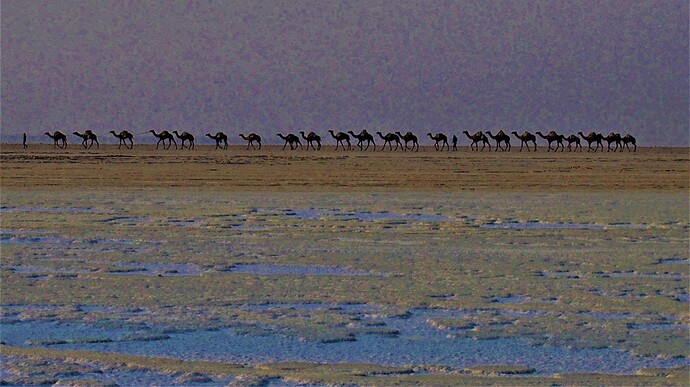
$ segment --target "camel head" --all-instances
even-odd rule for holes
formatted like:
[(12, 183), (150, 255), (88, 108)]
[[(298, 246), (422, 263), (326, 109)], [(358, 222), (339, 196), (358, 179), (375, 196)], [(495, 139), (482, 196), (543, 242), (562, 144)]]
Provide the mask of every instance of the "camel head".
[(82, 135), (78, 132), (76, 131), (72, 133), (75, 135), (80, 136)]
[(112, 133), (113, 135), (117, 135), (117, 133), (113, 130), (112, 130), (108, 133)]

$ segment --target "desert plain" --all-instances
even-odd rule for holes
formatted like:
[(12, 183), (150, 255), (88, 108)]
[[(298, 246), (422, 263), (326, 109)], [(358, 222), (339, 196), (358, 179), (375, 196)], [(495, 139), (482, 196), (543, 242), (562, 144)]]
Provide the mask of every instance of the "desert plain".
[(635, 152), (552, 152), (542, 145), (537, 152), (473, 152), (467, 146), (451, 152), (424, 147), (419, 151), (335, 151), (331, 144), (318, 151), (284, 150), (275, 145), (253, 150), (237, 144), (224, 151), (198, 145), (196, 150), (164, 150), (137, 144), (130, 150), (111, 145), (86, 150), (72, 143), (65, 151), (49, 145), (0, 145), (1, 285), (1, 380), (10, 384), (65, 383), (74, 385), (187, 384), (213, 385), (356, 384), (364, 385), (605, 384), (653, 384), (688, 385), (689, 220), (690, 152), (684, 147), (641, 147)]

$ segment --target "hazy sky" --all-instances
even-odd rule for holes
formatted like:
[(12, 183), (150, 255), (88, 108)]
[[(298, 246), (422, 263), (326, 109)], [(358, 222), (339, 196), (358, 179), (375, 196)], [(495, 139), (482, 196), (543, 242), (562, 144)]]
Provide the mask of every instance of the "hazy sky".
[(258, 132), (277, 143), (276, 131), (313, 130), (327, 136), (327, 130), (435, 131), (460, 134), (462, 130), (555, 130), (562, 132), (592, 131), (633, 133), (643, 145), (689, 145), (688, 1), (537, 1), (519, 0), (497, 1), (330, 1), (140, 1), (60, 1), (4, 0), (0, 1), (1, 28), (1, 141), (17, 141), (23, 131), (44, 143), (43, 131), (92, 129), (104, 136), (108, 130), (129, 129), (142, 141), (153, 137), (142, 134), (151, 129), (187, 130), (198, 135), (222, 130), (231, 135), (231, 142), (241, 142), (236, 133)]

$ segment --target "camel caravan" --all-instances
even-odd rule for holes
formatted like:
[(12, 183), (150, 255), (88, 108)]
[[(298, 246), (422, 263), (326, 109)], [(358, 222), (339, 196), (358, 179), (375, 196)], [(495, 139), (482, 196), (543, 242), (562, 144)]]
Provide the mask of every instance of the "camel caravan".
[[(630, 134), (622, 135), (611, 131), (607, 136), (601, 133), (591, 132), (585, 135), (582, 131), (569, 135), (559, 134), (552, 130), (545, 134), (540, 131), (533, 133), (526, 131), (521, 132), (511, 131), (512, 137), (501, 130), (495, 134), (490, 131), (478, 131), (472, 134), (466, 130), (461, 132), (470, 140), (470, 151), (483, 152), (488, 145), (488, 150), (507, 152), (512, 150), (511, 137), (520, 141), (519, 153), (525, 148), (528, 152), (537, 151), (539, 138), (546, 142), (547, 151), (562, 152), (567, 148), (569, 152), (583, 152), (582, 139), (588, 143), (587, 152), (603, 152), (606, 141), (606, 152), (624, 151), (635, 152), (637, 148), (635, 137)], [(368, 150), (377, 151), (375, 137), (365, 129), (357, 133), (350, 130), (346, 132), (330, 130), (327, 131), (335, 142), (335, 150)], [(376, 134), (383, 142), (378, 151), (419, 151), (419, 141), (417, 136), (410, 131), (404, 134), (399, 131), (384, 133), (377, 130)], [(156, 149), (168, 150), (174, 145), (175, 149), (195, 150), (195, 136), (187, 131), (182, 132), (162, 130), (158, 132), (152, 129), (147, 132), (157, 139)], [(300, 131), (299, 133), (276, 134), (284, 143), (282, 150), (308, 150), (319, 151), (322, 147), (322, 138), (318, 133)], [(436, 151), (457, 151), (458, 136), (452, 134), (452, 149), (449, 143), (447, 134), (440, 133), (426, 133), (434, 142), (433, 146)], [(76, 131), (72, 134), (81, 139), (81, 144), (84, 149), (91, 149), (95, 143), (97, 149), (101, 148), (98, 137), (92, 130), (86, 130), (82, 133)], [(118, 141), (118, 150), (124, 145), (126, 149), (134, 149), (134, 135), (125, 129), (119, 132), (109, 131)], [(237, 136), (247, 143), (247, 149), (261, 150), (262, 137), (255, 133), (245, 134), (241, 133)], [(229, 137), (224, 132), (220, 131), (214, 134), (206, 133), (205, 137), (215, 141), (215, 149), (227, 150)], [(59, 131), (44, 133), (53, 140), (54, 148), (67, 149), (67, 135)]]

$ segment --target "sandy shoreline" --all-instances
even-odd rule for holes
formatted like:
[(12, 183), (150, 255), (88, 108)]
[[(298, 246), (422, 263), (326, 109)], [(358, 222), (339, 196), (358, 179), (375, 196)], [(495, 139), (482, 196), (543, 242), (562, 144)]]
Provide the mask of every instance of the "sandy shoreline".
[(154, 145), (136, 145), (133, 150), (118, 149), (113, 145), (104, 145), (99, 149), (86, 150), (73, 143), (67, 150), (53, 149), (52, 145), (35, 145), (26, 150), (16, 144), (4, 144), (0, 146), (1, 184), (4, 188), (108, 188), (193, 187), (239, 191), (430, 191), (613, 191), (624, 190), (681, 191), (690, 189), (690, 153), (688, 148), (639, 148), (637, 152), (547, 152), (543, 146), (538, 152), (471, 152), (467, 146), (456, 152), (437, 152), (431, 147), (422, 147), (419, 152), (359, 151), (334, 151), (332, 146), (326, 146), (320, 151), (283, 151), (281, 146), (265, 146), (260, 150), (246, 150), (246, 146), (231, 146), (228, 151), (214, 150), (212, 146), (197, 146), (197, 150), (156, 150)]

